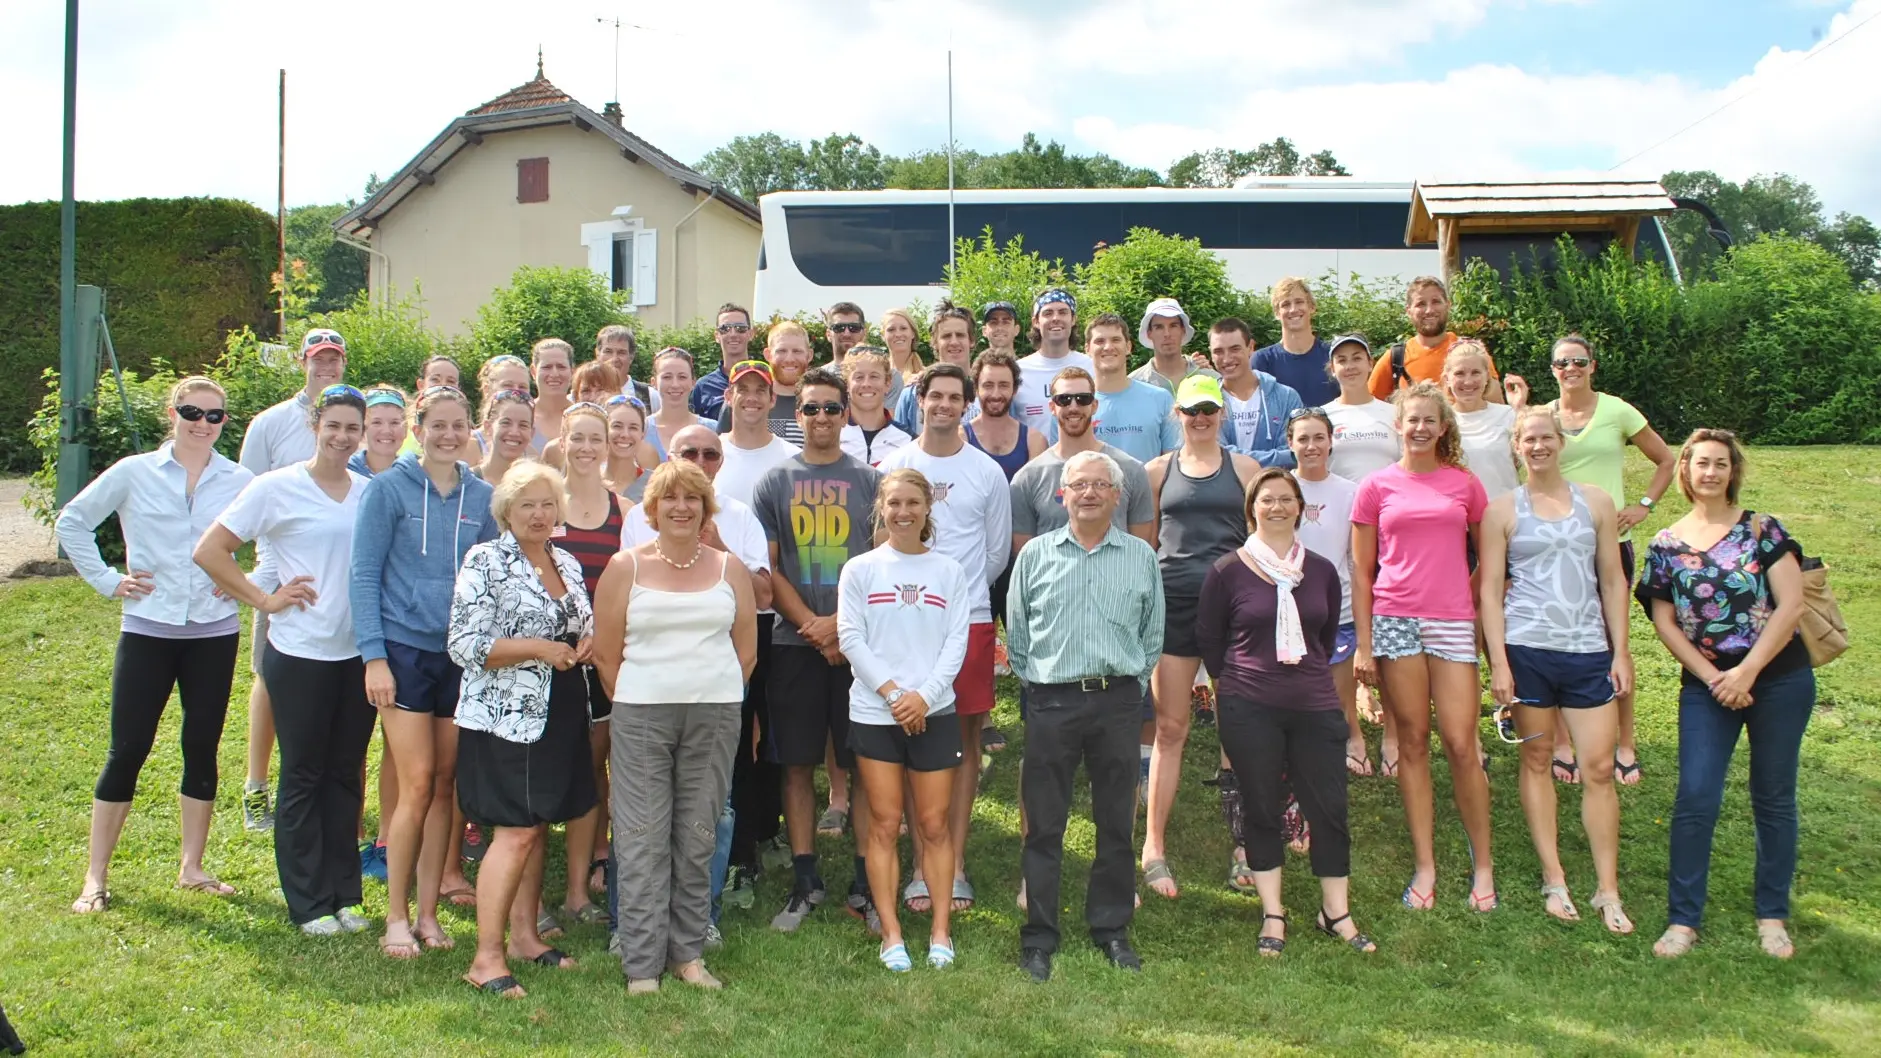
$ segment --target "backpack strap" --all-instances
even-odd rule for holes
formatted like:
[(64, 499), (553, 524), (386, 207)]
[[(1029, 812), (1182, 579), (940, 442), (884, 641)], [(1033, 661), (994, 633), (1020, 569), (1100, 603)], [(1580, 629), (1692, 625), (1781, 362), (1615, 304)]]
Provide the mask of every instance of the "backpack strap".
[(1409, 385), (1411, 381), (1406, 365), (1407, 351), (1406, 343), (1399, 342), (1393, 344), (1389, 350), (1391, 361), (1391, 371), (1393, 388), (1397, 389)]

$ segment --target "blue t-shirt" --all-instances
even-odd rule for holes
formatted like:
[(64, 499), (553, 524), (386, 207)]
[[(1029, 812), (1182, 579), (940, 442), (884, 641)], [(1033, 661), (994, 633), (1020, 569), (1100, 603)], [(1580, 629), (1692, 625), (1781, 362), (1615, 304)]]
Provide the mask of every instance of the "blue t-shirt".
[(1251, 365), (1256, 369), (1268, 373), (1296, 391), (1306, 407), (1320, 406), (1338, 399), (1341, 393), (1339, 385), (1328, 373), (1330, 349), (1325, 341), (1316, 338), (1310, 350), (1302, 354), (1293, 354), (1277, 343), (1256, 351)]
[[(1174, 398), (1170, 392), (1155, 385), (1132, 380), (1126, 389), (1112, 393), (1099, 392), (1093, 432), (1098, 440), (1122, 450), (1140, 462), (1146, 463), (1180, 445), (1180, 427), (1173, 414)], [(1058, 438), (1057, 422), (1054, 417), (1045, 428), (1048, 441), (1055, 444)]]

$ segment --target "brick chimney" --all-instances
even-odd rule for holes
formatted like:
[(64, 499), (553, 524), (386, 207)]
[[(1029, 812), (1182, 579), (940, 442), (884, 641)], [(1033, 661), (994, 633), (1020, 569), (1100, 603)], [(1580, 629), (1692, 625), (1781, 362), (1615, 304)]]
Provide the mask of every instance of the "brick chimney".
[(621, 106), (617, 101), (604, 104), (602, 116), (618, 127), (622, 127), (623, 115)]

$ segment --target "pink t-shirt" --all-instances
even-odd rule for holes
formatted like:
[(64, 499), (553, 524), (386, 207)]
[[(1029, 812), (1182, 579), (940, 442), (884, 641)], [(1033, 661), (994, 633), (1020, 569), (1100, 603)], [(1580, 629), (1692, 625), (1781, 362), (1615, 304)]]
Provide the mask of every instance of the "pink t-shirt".
[(1448, 466), (1426, 473), (1413, 473), (1394, 463), (1366, 477), (1360, 484), (1350, 518), (1354, 524), (1377, 526), (1379, 566), (1373, 592), (1374, 615), (1445, 620), (1473, 620), (1476, 616), (1467, 557), (1468, 528), (1481, 521), (1488, 501), (1481, 481), (1467, 470)]

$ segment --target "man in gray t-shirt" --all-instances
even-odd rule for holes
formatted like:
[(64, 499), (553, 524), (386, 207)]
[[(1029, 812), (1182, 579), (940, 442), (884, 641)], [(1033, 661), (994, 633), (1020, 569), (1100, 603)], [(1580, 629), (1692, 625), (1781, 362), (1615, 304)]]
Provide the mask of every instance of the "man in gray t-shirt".
[[(847, 561), (872, 549), (873, 511), (880, 475), (874, 468), (841, 452), (832, 463), (809, 463), (804, 452), (790, 457), (766, 472), (756, 485), (751, 504), (769, 540), (776, 546), (779, 564), (774, 575), (787, 580), (805, 606), (817, 617), (833, 616), (837, 609), (840, 570)], [(775, 645), (810, 646), (793, 621), (780, 620), (775, 631)]]
[(1014, 556), (1032, 538), (1067, 525), (1069, 520), (1060, 491), (1064, 462), (1081, 451), (1099, 451), (1113, 458), (1122, 468), (1124, 484), (1111, 520), (1115, 526), (1150, 543), (1154, 530), (1155, 506), (1144, 465), (1117, 447), (1099, 441), (1092, 433), (1096, 413), (1095, 382), (1088, 372), (1070, 368), (1051, 382), (1047, 405), (1057, 428), (1057, 441), (1020, 469), (1009, 484)]

